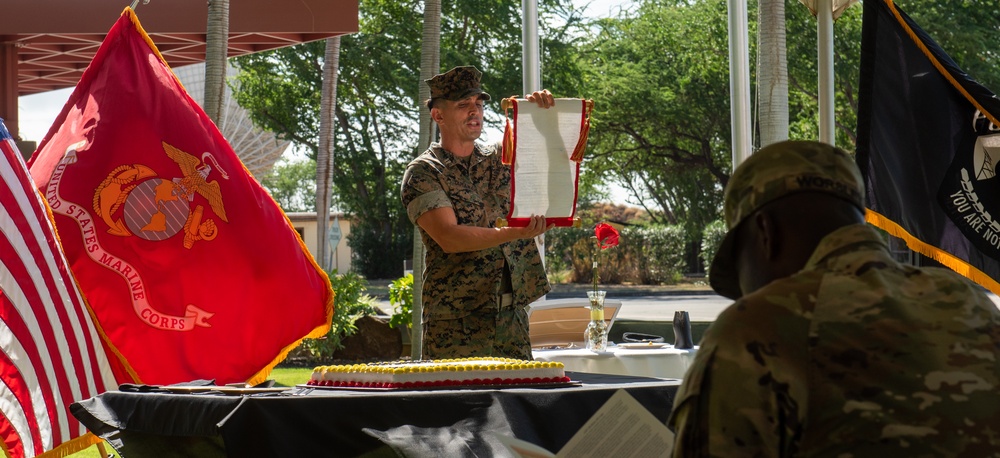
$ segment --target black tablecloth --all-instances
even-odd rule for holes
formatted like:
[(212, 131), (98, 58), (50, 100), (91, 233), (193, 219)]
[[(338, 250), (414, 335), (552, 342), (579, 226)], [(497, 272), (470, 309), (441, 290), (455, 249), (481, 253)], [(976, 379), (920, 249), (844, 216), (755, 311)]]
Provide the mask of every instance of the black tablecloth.
[(271, 393), (256, 395), (192, 394), (112, 391), (71, 405), (71, 412), (92, 432), (110, 441), (123, 457), (152, 456), (226, 455), (233, 457), (277, 456), (358, 456), (385, 448), (385, 442), (410, 450), (466, 451), (460, 455), (490, 456), (499, 446), (493, 435), (511, 435), (557, 453), (617, 389), (625, 389), (661, 421), (667, 420), (680, 381), (638, 377), (568, 372), (568, 376), (581, 385), (555, 388), (524, 388), (416, 391), (354, 391), (317, 389), (305, 395)]

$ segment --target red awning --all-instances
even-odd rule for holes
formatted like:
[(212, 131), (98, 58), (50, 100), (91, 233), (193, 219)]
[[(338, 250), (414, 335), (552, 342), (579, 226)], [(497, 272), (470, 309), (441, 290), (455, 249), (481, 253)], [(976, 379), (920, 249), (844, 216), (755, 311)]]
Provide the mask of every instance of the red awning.
[[(75, 86), (84, 68), (88, 65), (110, 27), (119, 17), (127, 2), (120, 0), (15, 0), (3, 6), (4, 25), (0, 27), (0, 43), (13, 46), (17, 56), (17, 95), (24, 95)], [(291, 2), (283, 0), (239, 0), (230, 2), (230, 16), (229, 57), (277, 48), (358, 31), (358, 0), (302, 0)], [(172, 66), (180, 66), (204, 61), (206, 28), (208, 7), (205, 0), (153, 0), (146, 4), (139, 3), (135, 11), (143, 26), (167, 61)]]

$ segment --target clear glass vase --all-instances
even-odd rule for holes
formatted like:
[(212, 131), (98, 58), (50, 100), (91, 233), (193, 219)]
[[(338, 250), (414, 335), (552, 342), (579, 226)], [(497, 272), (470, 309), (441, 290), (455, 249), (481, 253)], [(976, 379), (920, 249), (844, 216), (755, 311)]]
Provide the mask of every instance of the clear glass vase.
[(589, 291), (587, 292), (590, 305), (591, 319), (584, 333), (584, 340), (586, 349), (597, 352), (602, 352), (607, 350), (607, 326), (604, 317), (604, 302), (607, 291)]

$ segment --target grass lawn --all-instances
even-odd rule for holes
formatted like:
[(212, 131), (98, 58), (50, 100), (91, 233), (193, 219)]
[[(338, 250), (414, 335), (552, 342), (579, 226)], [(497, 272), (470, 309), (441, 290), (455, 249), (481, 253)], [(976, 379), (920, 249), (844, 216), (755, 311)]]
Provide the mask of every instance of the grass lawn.
[[(306, 383), (310, 378), (312, 371), (312, 367), (298, 367), (286, 368), (280, 367), (273, 370), (270, 377), (275, 380), (275, 386), (293, 386)], [(91, 446), (84, 450), (74, 454), (69, 455), (69, 457), (76, 458), (106, 458), (101, 456), (96, 446)], [(105, 445), (105, 450), (112, 456), (119, 457), (109, 445)]]
[(280, 367), (274, 369), (269, 377), (275, 380), (275, 386), (294, 386), (300, 384), (304, 384), (308, 382), (312, 373), (312, 367), (290, 367), (288, 368)]

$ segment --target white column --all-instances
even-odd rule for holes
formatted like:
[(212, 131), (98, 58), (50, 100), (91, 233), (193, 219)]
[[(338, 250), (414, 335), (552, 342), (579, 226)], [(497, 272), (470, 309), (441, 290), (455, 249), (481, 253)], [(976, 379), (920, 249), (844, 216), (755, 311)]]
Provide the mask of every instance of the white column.
[(535, 91), (541, 90), (541, 78), (538, 27), (537, 0), (522, 0), (523, 20), (523, 53), (522, 57), (523, 79), (523, 88), (525, 95)]
[(728, 0), (731, 109), (733, 170), (751, 154), (752, 137), (750, 119), (750, 100), (748, 31), (747, 5), (746, 0)]
[[(522, 0), (523, 19), (522, 44), (523, 91), (525, 95), (541, 90), (541, 75), (538, 28), (537, 0)], [(545, 265), (545, 238), (543, 234), (535, 238), (543, 265)]]
[(835, 146), (834, 76), (833, 49), (833, 9), (832, 0), (817, 0), (816, 5), (818, 64), (818, 90), (819, 112), (819, 141)]

